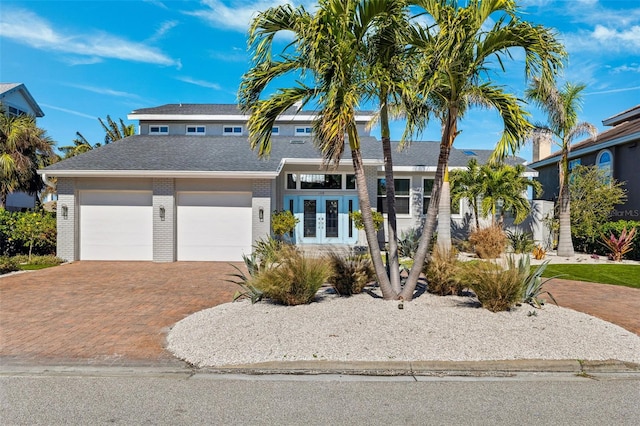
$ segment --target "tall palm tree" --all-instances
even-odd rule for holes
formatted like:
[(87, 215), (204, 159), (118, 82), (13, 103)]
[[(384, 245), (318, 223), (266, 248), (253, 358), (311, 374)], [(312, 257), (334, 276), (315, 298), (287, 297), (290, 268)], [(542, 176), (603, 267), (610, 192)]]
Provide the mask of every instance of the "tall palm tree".
[(455, 170), (450, 173), (451, 193), (451, 203), (455, 204), (460, 202), (463, 198), (466, 199), (473, 213), (475, 226), (475, 229), (479, 229), (479, 208), (478, 201), (481, 197), (480, 178), (480, 166), (475, 158), (468, 161), (466, 170)]
[[(363, 96), (367, 93), (366, 38), (372, 30), (377, 16), (384, 11), (384, 1), (320, 0), (315, 13), (310, 13), (302, 6), (294, 8), (289, 5), (276, 6), (260, 13), (251, 23), (248, 42), (254, 53), (252, 68), (243, 76), (239, 94), (239, 102), (243, 111), (251, 114), (248, 124), (250, 145), (261, 156), (269, 155), (271, 147), (271, 129), (277, 117), (296, 103), (315, 103), (319, 110), (314, 124), (314, 141), (323, 155), (323, 164), (328, 167), (338, 165), (347, 144), (350, 149), (367, 240), (383, 297), (394, 298), (397, 294), (391, 285), (382, 261), (374, 226), (355, 117), (357, 108)], [(296, 76), (297, 81), (294, 87), (277, 90), (262, 101), (260, 97), (265, 88), (276, 79), (288, 75)], [(273, 55), (273, 41), (276, 34), (285, 31), (291, 32), (294, 38), (279, 55)]]
[(73, 145), (64, 146), (57, 148), (64, 153), (64, 159), (68, 158), (73, 157), (93, 149), (102, 146), (98, 143), (92, 145), (80, 132), (76, 132), (76, 137), (72, 141)]
[[(426, 109), (442, 123), (442, 133), (439, 157), (432, 196), (425, 221), (424, 229), (409, 277), (401, 294), (402, 299), (411, 299), (426, 256), (436, 220), (436, 210), (440, 204), (441, 192), (444, 187), (443, 197), (449, 197), (448, 163), (450, 151), (459, 132), (458, 122), (472, 106), (496, 109), (504, 124), (503, 134), (496, 147), (494, 154), (496, 158), (504, 157), (510, 152), (514, 152), (524, 143), (532, 126), (527, 120), (528, 115), (522, 106), (520, 100), (487, 78), (491, 63), (497, 64), (504, 71), (503, 60), (512, 57), (511, 52), (517, 49), (524, 49), (526, 77), (539, 76), (545, 80), (551, 80), (561, 65), (566, 54), (562, 46), (556, 39), (553, 31), (544, 27), (533, 25), (519, 18), (515, 0), (468, 0), (462, 8), (456, 0), (412, 0), (414, 4), (422, 8), (436, 23), (430, 28), (415, 28), (412, 38), (413, 52), (421, 56), (421, 70), (416, 80), (422, 95), (416, 105), (422, 105), (422, 110)], [(408, 112), (408, 131), (423, 129), (426, 115)], [(450, 224), (449, 216), (438, 218), (445, 223)]]
[(43, 187), (43, 182), (37, 174), (37, 169), (48, 162), (48, 157), (53, 156), (53, 148), (55, 144), (51, 138), (46, 135), (46, 131), (37, 126), (35, 117), (28, 115), (20, 115), (16, 116), (5, 114), (4, 108), (0, 104), (0, 208), (5, 208), (6, 200), (8, 194), (15, 191), (22, 191), (32, 194), (40, 191)]
[(571, 234), (569, 180), (569, 156), (571, 145), (576, 139), (587, 135), (593, 137), (597, 135), (597, 128), (590, 123), (578, 121), (578, 113), (581, 108), (581, 93), (586, 86), (582, 84), (574, 84), (567, 82), (561, 90), (550, 82), (534, 78), (526, 92), (526, 96), (542, 109), (548, 115), (548, 124), (544, 127), (549, 130), (556, 139), (555, 143), (561, 148), (561, 157), (559, 163), (559, 194), (558, 198), (560, 223), (557, 254), (561, 256), (574, 257), (574, 249)]
[(491, 163), (483, 165), (479, 171), (479, 192), (481, 197), (480, 210), (483, 216), (491, 215), (493, 225), (497, 225), (497, 207), (501, 205), (499, 224), (503, 222), (505, 212), (509, 211), (514, 213), (514, 223), (521, 223), (530, 212), (530, 204), (526, 195), (527, 189), (532, 188), (537, 195), (541, 194), (542, 187), (539, 181), (531, 180), (524, 176), (525, 168), (521, 163), (515, 166)]

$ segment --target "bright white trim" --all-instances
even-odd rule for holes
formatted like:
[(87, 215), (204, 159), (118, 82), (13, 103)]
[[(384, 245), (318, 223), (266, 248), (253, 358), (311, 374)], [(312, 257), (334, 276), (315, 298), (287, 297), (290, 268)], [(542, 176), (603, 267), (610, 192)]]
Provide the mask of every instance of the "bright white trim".
[(221, 178), (250, 179), (254, 178), (265, 179), (274, 179), (280, 174), (275, 172), (218, 171), (184, 171), (162, 170), (64, 170), (58, 171), (52, 170), (46, 171), (42, 170), (38, 170), (38, 174), (50, 177), (156, 177), (160, 178), (164, 177), (169, 178)]
[[(244, 126), (241, 124), (239, 125), (223, 124), (222, 128), (224, 128), (222, 132), (223, 136), (243, 136), (244, 132)], [(231, 128), (233, 130), (230, 132), (226, 132), (225, 129), (227, 128)], [(240, 128), (240, 133), (236, 133), (234, 129)]]
[[(295, 126), (294, 130), (294, 134), (295, 136), (308, 137), (313, 136), (313, 127), (311, 126)], [(300, 133), (299, 130), (303, 130)], [(309, 132), (306, 131), (309, 130)]]
[[(202, 124), (187, 124), (185, 127), (185, 135), (189, 135), (204, 136), (206, 135), (206, 125)], [(202, 132), (197, 132), (198, 128), (202, 128), (205, 130)], [(189, 132), (189, 128), (193, 128), (196, 130), (193, 132)]]
[[(149, 124), (148, 127), (148, 134), (151, 135), (169, 135), (170, 126), (167, 124)], [(151, 131), (152, 127), (156, 128), (157, 126), (158, 130), (157, 132)], [(166, 127), (166, 132), (161, 131), (161, 128), (163, 128)]]

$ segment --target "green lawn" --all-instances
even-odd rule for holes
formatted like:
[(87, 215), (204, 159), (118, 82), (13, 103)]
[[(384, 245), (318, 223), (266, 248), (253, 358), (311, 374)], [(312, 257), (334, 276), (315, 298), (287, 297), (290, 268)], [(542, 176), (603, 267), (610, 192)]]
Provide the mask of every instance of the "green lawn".
[(635, 288), (640, 288), (640, 265), (608, 264), (599, 265), (591, 264), (549, 264), (542, 276), (547, 277), (559, 276), (558, 278), (574, 280), (607, 284), (620, 285)]
[(19, 265), (20, 270), (38, 270), (55, 266), (58, 266), (57, 262), (56, 264), (29, 264)]

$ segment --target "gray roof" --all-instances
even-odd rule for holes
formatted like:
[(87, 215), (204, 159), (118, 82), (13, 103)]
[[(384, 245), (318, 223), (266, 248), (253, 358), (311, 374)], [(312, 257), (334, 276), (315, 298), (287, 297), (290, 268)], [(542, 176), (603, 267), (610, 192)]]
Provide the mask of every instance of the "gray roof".
[[(320, 164), (320, 156), (310, 138), (293, 139), (305, 143), (292, 143), (291, 137), (279, 136), (272, 137), (272, 150), (269, 158), (259, 159), (256, 152), (252, 152), (246, 138), (217, 136), (175, 136), (135, 135), (48, 166), (44, 171), (56, 176), (56, 172), (77, 171), (107, 172), (112, 171), (166, 171), (207, 172), (255, 172), (278, 173), (282, 159), (300, 159), (317, 160)], [(394, 167), (436, 167), (439, 155), (439, 142), (413, 142), (409, 148), (397, 152), (398, 142), (392, 142)], [(363, 160), (382, 163), (382, 152), (380, 141), (373, 137), (362, 137), (362, 152)], [(451, 152), (449, 166), (454, 167), (465, 167), (470, 157), (455, 148)], [(341, 164), (350, 164), (351, 155), (347, 145)]]
[[(177, 104), (167, 104), (156, 107), (144, 108), (138, 109), (131, 112), (134, 120), (136, 115), (226, 115), (243, 115), (237, 104), (193, 104), (179, 103)], [(310, 113), (316, 113), (312, 110), (299, 110), (296, 106), (292, 106), (283, 113), (283, 115), (290, 115)], [(373, 111), (358, 111), (358, 115), (372, 115)]]

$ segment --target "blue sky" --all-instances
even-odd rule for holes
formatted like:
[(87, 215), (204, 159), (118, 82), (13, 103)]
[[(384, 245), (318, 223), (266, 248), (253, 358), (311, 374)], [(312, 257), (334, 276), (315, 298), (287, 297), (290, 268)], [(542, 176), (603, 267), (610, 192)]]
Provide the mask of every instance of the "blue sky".
[[(23, 82), (46, 114), (38, 123), (62, 146), (70, 144), (78, 130), (92, 142), (99, 142), (105, 137), (96, 117), (124, 118), (134, 109), (172, 103), (233, 103), (241, 77), (249, 65), (245, 34), (251, 18), (256, 12), (285, 0), (119, 1), (21, 1), (3, 0), (0, 4), (0, 82)], [(555, 28), (570, 54), (562, 79), (587, 84), (581, 118), (604, 130), (601, 120), (640, 103), (640, 2), (636, 0), (523, 0), (518, 2), (523, 16), (531, 22)], [(493, 148), (502, 128), (496, 113), (490, 110), (470, 111), (460, 125), (462, 132), (456, 141), (457, 148)], [(520, 56), (516, 55), (516, 63), (508, 65), (507, 74), (496, 74), (496, 80), (521, 97), (525, 88)], [(439, 126), (435, 121), (421, 139), (436, 141), (439, 137)], [(400, 138), (402, 125), (396, 123), (392, 137)], [(530, 160), (531, 147), (525, 147), (519, 154)], [(531, 108), (535, 122), (544, 117)], [(292, 1), (296, 4), (314, 5), (312, 1)]]

